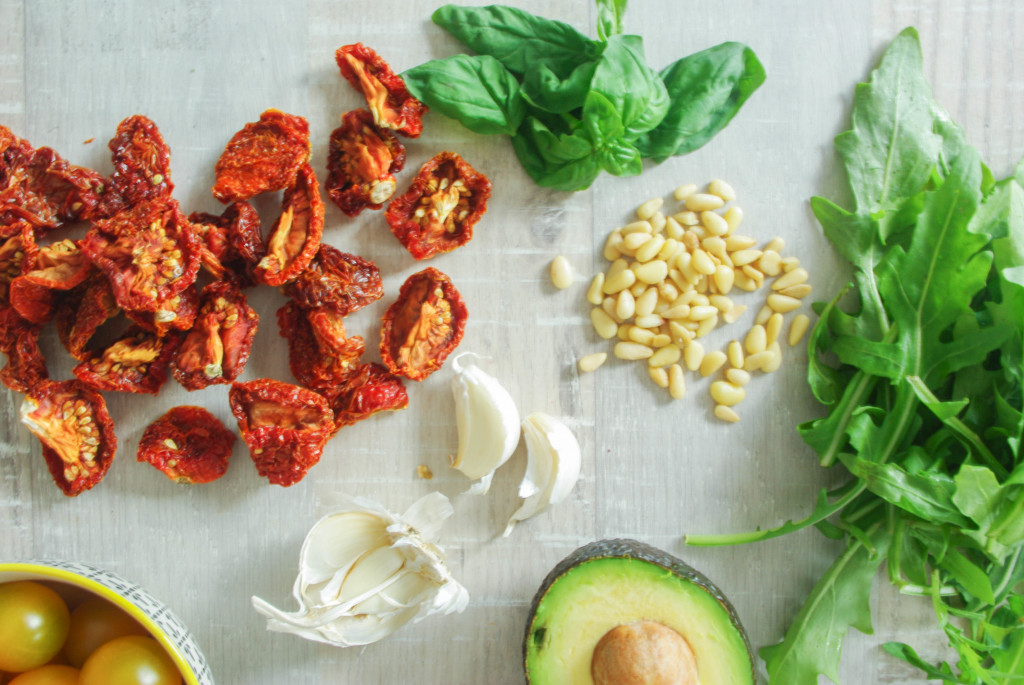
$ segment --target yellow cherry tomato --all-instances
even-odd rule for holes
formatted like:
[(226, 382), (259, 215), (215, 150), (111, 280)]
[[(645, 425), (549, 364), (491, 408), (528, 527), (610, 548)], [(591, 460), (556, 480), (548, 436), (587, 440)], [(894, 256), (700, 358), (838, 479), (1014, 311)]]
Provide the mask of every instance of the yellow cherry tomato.
[(46, 665), (21, 674), (10, 681), (9, 685), (79, 685), (79, 670), (70, 666), (62, 665)]
[(72, 666), (81, 668), (89, 656), (102, 645), (116, 638), (128, 635), (148, 635), (147, 631), (127, 613), (109, 602), (98, 598), (85, 601), (71, 612), (69, 631), (62, 651)]
[(19, 673), (44, 665), (56, 656), (60, 651), (68, 632), (70, 620), (68, 609), (63, 599), (50, 588), (32, 581), (16, 581), (0, 584), (0, 646), (0, 670)]
[(150, 637), (136, 636), (124, 636), (110, 641), (95, 650), (82, 667), (79, 679), (79, 685), (181, 685), (181, 676), (173, 662), (157, 641)]

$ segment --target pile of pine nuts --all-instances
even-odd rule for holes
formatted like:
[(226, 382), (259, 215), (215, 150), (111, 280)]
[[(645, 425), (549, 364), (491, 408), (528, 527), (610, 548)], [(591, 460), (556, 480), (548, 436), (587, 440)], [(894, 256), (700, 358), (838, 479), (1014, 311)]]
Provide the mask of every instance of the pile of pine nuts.
[[(784, 241), (777, 237), (758, 249), (756, 239), (736, 233), (744, 217), (732, 186), (716, 178), (701, 193), (693, 183), (677, 188), (672, 195), (681, 205), (676, 213), (665, 215), (663, 198), (649, 199), (636, 209), (637, 220), (609, 233), (603, 255), (611, 264), (606, 272), (596, 274), (587, 291), (586, 300), (594, 306), (589, 318), (601, 339), (618, 339), (612, 354), (623, 360), (646, 360), (651, 379), (677, 400), (686, 394), (684, 367), (706, 378), (722, 370), (721, 378), (710, 383), (715, 416), (730, 423), (740, 420), (735, 407), (746, 397), (745, 387), (755, 372), (772, 373), (782, 365), (781, 338), (785, 315), (798, 309), (811, 291), (807, 272), (796, 257), (783, 257)], [(748, 307), (734, 303), (729, 294), (735, 290), (756, 292), (770, 280), (770, 292), (743, 340), (732, 340), (724, 351), (705, 351), (700, 340), (721, 323), (735, 323)], [(551, 263), (551, 279), (557, 288), (566, 288), (572, 283), (571, 266), (562, 256)], [(808, 329), (809, 319), (805, 314), (796, 314), (786, 337), (790, 346), (798, 344)], [(606, 362), (606, 352), (585, 355), (577, 361), (580, 371), (591, 372)]]

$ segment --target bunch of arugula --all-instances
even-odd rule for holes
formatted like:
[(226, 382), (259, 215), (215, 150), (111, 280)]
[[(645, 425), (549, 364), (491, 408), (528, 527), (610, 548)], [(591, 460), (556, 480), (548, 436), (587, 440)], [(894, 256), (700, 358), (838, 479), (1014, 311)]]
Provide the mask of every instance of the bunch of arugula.
[(813, 525), (826, 535), (845, 540), (845, 550), (819, 580), (780, 643), (760, 650), (773, 683), (816, 685), (820, 673), (837, 682), (842, 639), (851, 626), (869, 634), (872, 629), (869, 600), (872, 578), (885, 560), (889, 579), (902, 593), (930, 597), (940, 626), (958, 656), (956, 665), (927, 663), (908, 644), (888, 643), (883, 648), (941, 682), (993, 684), (1024, 681), (1024, 546), (1024, 462), (1022, 458), (1024, 349), (1024, 163), (1012, 177), (997, 182), (959, 128), (934, 101), (925, 78), (917, 33), (911, 28), (902, 32), (886, 51), (868, 83), (857, 86), (850, 128), (834, 141), (848, 176), (854, 207), (852, 212), (818, 196), (810, 204), (828, 239), (853, 267), (853, 282), (829, 303), (819, 303), (819, 320), (810, 337), (809, 385), (828, 415), (800, 426), (800, 433), (826, 466), (841, 465), (851, 477), (841, 488), (820, 493), (814, 512), (806, 519), (747, 534), (686, 537), (689, 544), (730, 544), (769, 539)]
[(621, 34), (625, 0), (598, 0), (598, 40), (589, 39), (569, 25), (506, 6), (467, 7), (445, 5), (434, 12), (432, 20), (476, 53), (429, 61), (402, 74), (410, 92), (437, 112), (455, 119), (476, 133), (511, 135), (514, 149), (525, 170), (538, 185), (566, 191), (586, 190), (603, 170), (618, 176), (640, 175), (645, 157), (657, 162), (698, 149), (725, 127), (747, 99), (764, 81), (764, 70), (753, 51), (738, 42), (724, 43), (676, 61), (658, 73), (647, 64), (641, 37)]

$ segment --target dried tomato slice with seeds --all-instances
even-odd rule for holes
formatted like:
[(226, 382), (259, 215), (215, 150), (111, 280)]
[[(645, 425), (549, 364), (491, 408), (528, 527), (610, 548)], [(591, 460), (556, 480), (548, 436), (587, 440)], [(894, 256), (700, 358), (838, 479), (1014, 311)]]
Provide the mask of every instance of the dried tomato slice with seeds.
[(0, 371), (0, 381), (7, 387), (17, 392), (27, 392), (49, 376), (45, 361), (38, 344), (40, 327), (21, 319), (10, 323), (4, 332), (3, 340), (0, 344), (0, 352), (7, 354), (7, 363)]
[(446, 358), (457, 346), (462, 338), (468, 314), (463, 299), (446, 274), (429, 267), (409, 277), (402, 285), (397, 299), (385, 312), (382, 322), (380, 349), (382, 359), (392, 373), (417, 381), (422, 380), (441, 367)]
[(249, 199), (264, 192), (281, 190), (293, 185), (295, 177), (301, 167), (309, 161), (311, 149), (307, 119), (274, 109), (268, 109), (260, 115), (259, 121), (248, 123), (232, 137), (215, 166), (216, 177), (213, 192), (214, 197), (224, 203)]
[(59, 302), (54, 318), (59, 339), (70, 355), (79, 362), (91, 357), (92, 353), (87, 350), (87, 345), (97, 331), (104, 323), (117, 315), (120, 311), (115, 302), (108, 281), (102, 275), (97, 273), (85, 283), (72, 290)]
[(280, 335), (288, 340), (289, 369), (302, 386), (322, 392), (326, 394), (341, 383), (358, 368), (360, 358), (365, 350), (365, 343), (360, 336), (347, 337), (341, 313), (330, 308), (317, 308), (306, 310), (292, 300), (277, 311)]
[(19, 227), (19, 232), (5, 239), (0, 246), (0, 305), (9, 305), (9, 287), (11, 282), (20, 275), (33, 268), (38, 252), (31, 225), (24, 221)]
[(310, 468), (319, 461), (323, 448), (334, 429), (333, 412), (323, 396), (311, 390), (272, 379), (260, 379), (243, 383), (234, 383), (229, 392), (229, 402), (258, 473), (272, 483), (287, 487), (303, 479)]
[(101, 208), (103, 216), (112, 216), (136, 205), (154, 200), (168, 201), (174, 188), (170, 171), (170, 150), (154, 122), (143, 115), (134, 115), (123, 120), (118, 126), (114, 136), (109, 142), (114, 169)]
[(367, 208), (377, 210), (394, 195), (397, 185), (394, 175), (404, 167), (406, 151), (404, 146), (391, 131), (375, 126), (371, 112), (360, 109), (343, 114), (341, 125), (330, 134), (327, 164), (328, 174), (325, 186), (329, 197), (347, 216), (355, 217)]
[[(8, 128), (0, 126), (0, 226), (14, 226), (25, 220), (41, 231), (57, 228), (74, 221), (91, 219), (100, 203), (105, 181), (100, 174), (88, 168), (72, 165), (50, 148), (33, 149), (30, 144), (14, 135)], [(1, 235), (11, 235), (10, 231), (0, 231)]]
[(95, 486), (106, 475), (116, 451), (117, 445), (114, 427), (102, 395), (77, 380), (43, 381), (31, 387), (20, 408), (21, 422), (41, 441), (43, 456), (55, 482), (65, 495), (74, 496)]
[(166, 475), (169, 479), (185, 484), (209, 483), (223, 476), (227, 469), (236, 437), (214, 415), (204, 408), (195, 406), (176, 406), (147, 426), (140, 440), (137, 452), (137, 461), (149, 463)]
[(413, 138), (418, 137), (422, 130), (422, 117), (428, 108), (410, 94), (404, 82), (374, 50), (360, 43), (343, 46), (336, 51), (336, 61), (341, 73), (354, 89), (363, 93), (377, 126), (393, 130)]
[(194, 286), (189, 286), (179, 293), (158, 302), (155, 311), (123, 310), (126, 317), (144, 329), (162, 337), (173, 331), (187, 331), (191, 329), (198, 313), (200, 302), (200, 295)]
[(449, 252), (466, 243), (472, 238), (474, 226), (486, 210), (492, 187), (487, 177), (476, 171), (458, 154), (451, 152), (441, 152), (423, 165), (407, 191), (389, 204), (385, 215), (392, 232), (417, 260), (427, 259), (437, 254)]
[(8, 294), (11, 304), (22, 317), (34, 323), (43, 324), (52, 318), (57, 301), (57, 291), (70, 290), (85, 281), (93, 271), (92, 264), (76, 242), (66, 239), (38, 248), (33, 267), (10, 281)]
[(237, 286), (230, 282), (223, 281), (209, 284), (203, 290), (200, 309), (193, 327), (186, 336), (173, 362), (173, 373), (178, 382), (189, 391), (197, 390), (213, 384), (226, 384), (232, 382), (242, 371), (249, 356), (258, 325), (258, 315), (247, 303), (246, 297)]
[(295, 183), (285, 191), (282, 211), (273, 227), (269, 238), (266, 242), (266, 253), (254, 269), (254, 275), (259, 282), (276, 287), (295, 279), (310, 263), (319, 250), (324, 226), (324, 207), (315, 173), (310, 165), (306, 164), (299, 171), (295, 178)]
[(352, 254), (345, 253), (327, 244), (321, 244), (316, 256), (305, 270), (282, 288), (283, 292), (304, 307), (331, 307), (345, 316), (383, 297), (383, 286), (379, 269), (373, 262)]
[(161, 337), (136, 325), (129, 328), (119, 339), (102, 351), (75, 366), (72, 371), (79, 380), (98, 390), (151, 394), (157, 394), (167, 377), (169, 365), (181, 342), (181, 335), (173, 334)]
[(193, 226), (200, 240), (201, 265), (217, 280), (232, 280), (241, 287), (256, 285), (249, 272), (264, 254), (260, 228), (260, 218), (255, 209), (247, 201), (237, 201), (228, 206), (221, 215), (197, 212), (189, 215), (189, 221)]
[(121, 224), (117, 233), (108, 233), (99, 225), (90, 230), (81, 243), (86, 254), (108, 278), (118, 305), (124, 309), (154, 312), (160, 308), (160, 304), (189, 287), (197, 278), (201, 255), (198, 237), (174, 201), (163, 202), (156, 200), (133, 209), (131, 213), (150, 219), (144, 223), (133, 222)]
[(362, 365), (353, 373), (336, 389), (336, 393), (330, 399), (335, 415), (336, 430), (365, 419), (379, 412), (405, 409), (408, 405), (408, 395), (401, 378), (391, 373), (382, 365), (375, 363), (367, 363)]

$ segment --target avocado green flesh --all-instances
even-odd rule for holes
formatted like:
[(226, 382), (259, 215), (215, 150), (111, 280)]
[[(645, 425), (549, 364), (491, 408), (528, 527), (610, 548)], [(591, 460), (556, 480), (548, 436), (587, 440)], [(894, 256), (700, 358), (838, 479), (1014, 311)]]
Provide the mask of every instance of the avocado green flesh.
[(753, 683), (751, 660), (743, 635), (734, 624), (730, 613), (706, 588), (659, 565), (636, 558), (595, 558), (574, 566), (552, 583), (537, 605), (527, 639), (525, 664), (530, 685), (591, 685), (590, 668), (594, 647), (603, 635), (615, 626), (641, 620), (657, 621), (674, 629), (686, 639), (695, 655), (701, 685), (740, 685)]

